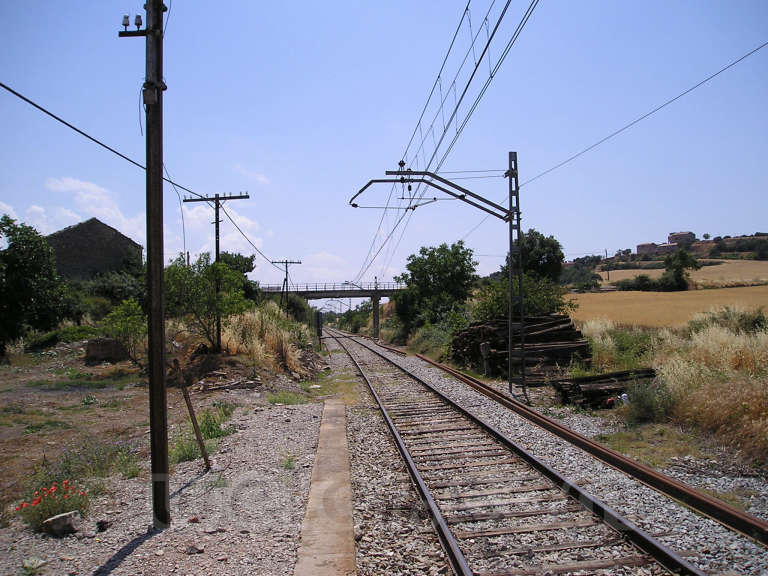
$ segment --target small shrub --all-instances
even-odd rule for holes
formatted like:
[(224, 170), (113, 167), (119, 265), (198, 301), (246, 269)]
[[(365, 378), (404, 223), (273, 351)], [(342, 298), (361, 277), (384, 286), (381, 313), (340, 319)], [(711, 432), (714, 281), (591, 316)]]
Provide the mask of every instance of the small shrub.
[[(199, 445), (194, 435), (191, 430), (187, 430), (175, 439), (169, 449), (169, 457), (170, 463), (174, 465), (181, 462), (192, 461), (202, 457)], [(208, 454), (214, 453), (218, 445), (215, 439), (210, 439), (204, 443)]]
[(709, 327), (716, 326), (725, 328), (735, 333), (741, 333), (752, 334), (768, 328), (768, 320), (762, 308), (748, 309), (738, 306), (726, 306), (713, 308), (706, 312), (695, 315), (688, 325), (691, 332), (700, 332)]
[(81, 404), (84, 406), (89, 406), (97, 403), (98, 402), (97, 398), (93, 395), (87, 395), (82, 399)]
[(42, 422), (26, 424), (24, 431), (24, 434), (30, 434), (64, 428), (72, 428), (68, 423), (62, 421), (49, 419)]
[(28, 503), (25, 499), (17, 505), (15, 509), (26, 523), (35, 531), (41, 531), (44, 520), (56, 515), (76, 510), (84, 517), (87, 513), (89, 505), (88, 495), (85, 490), (66, 479), (59, 485), (56, 480), (46, 487), (33, 492)]
[(282, 467), (287, 470), (294, 470), (296, 466), (297, 460), (295, 455), (291, 454), (287, 454), (283, 456), (281, 464)]
[(293, 405), (306, 403), (307, 399), (299, 394), (287, 391), (280, 391), (267, 394), (267, 399), (270, 404), (276, 404)]
[(628, 423), (636, 424), (646, 422), (661, 422), (666, 420), (670, 413), (673, 405), (671, 393), (662, 381), (658, 380), (654, 382), (634, 381), (627, 386), (627, 392), (630, 402), (626, 409)]

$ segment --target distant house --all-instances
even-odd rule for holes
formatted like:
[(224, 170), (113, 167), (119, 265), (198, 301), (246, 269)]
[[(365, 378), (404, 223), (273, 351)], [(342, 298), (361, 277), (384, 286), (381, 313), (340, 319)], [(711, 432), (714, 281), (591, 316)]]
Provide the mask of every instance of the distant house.
[(639, 255), (652, 255), (656, 254), (657, 248), (657, 244), (653, 243), (645, 243), (641, 244), (638, 244), (636, 248), (636, 253)]
[(678, 243), (674, 243), (670, 242), (671, 243), (661, 244), (657, 245), (656, 250), (656, 255), (666, 254), (670, 254), (675, 252), (680, 249), (680, 245)]
[(668, 234), (668, 243), (671, 244), (686, 245), (691, 244), (696, 241), (696, 237), (694, 233), (689, 231), (685, 231), (683, 232), (676, 232)]
[(47, 239), (55, 254), (57, 269), (60, 276), (72, 279), (89, 279), (99, 274), (140, 266), (142, 262), (142, 246), (96, 218), (92, 218), (84, 222), (68, 227), (49, 235)]

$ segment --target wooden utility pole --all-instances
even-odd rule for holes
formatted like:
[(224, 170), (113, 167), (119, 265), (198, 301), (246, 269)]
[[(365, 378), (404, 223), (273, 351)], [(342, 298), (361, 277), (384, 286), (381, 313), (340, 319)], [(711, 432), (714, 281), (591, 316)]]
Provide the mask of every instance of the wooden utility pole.
[[(195, 198), (185, 198), (182, 202), (214, 202), (215, 218), (214, 222), (215, 226), (215, 262), (219, 263), (220, 251), (220, 235), (219, 231), (220, 217), (220, 204), (226, 200), (249, 199), (248, 193), (235, 195), (224, 195), (216, 194), (212, 197), (208, 196), (203, 196)], [(221, 315), (217, 305), (216, 322), (216, 339), (215, 352), (221, 352)], [(217, 299), (220, 289), (218, 271), (215, 275), (215, 291)]]
[(163, 12), (167, 9), (161, 0), (147, 0), (145, 5), (146, 11), (146, 29), (141, 31), (141, 17), (136, 15), (136, 31), (127, 31), (128, 15), (123, 18), (124, 31), (119, 32), (119, 36), (146, 36), (146, 76), (142, 94), (146, 113), (146, 184), (147, 240), (147, 290), (149, 311), (148, 326), (148, 351), (150, 434), (153, 510), (153, 529), (162, 530), (170, 526), (168, 442), (167, 419), (165, 332), (164, 322), (163, 181), (163, 92), (166, 88), (163, 79)]
[(288, 266), (292, 264), (302, 264), (302, 261), (292, 261), (284, 260), (282, 261), (271, 261), (272, 264), (281, 264), (285, 266), (285, 274), (283, 284), (281, 290), (281, 297), (280, 304), (281, 310), (284, 306), (283, 299), (285, 295), (285, 305), (287, 306), (288, 279)]

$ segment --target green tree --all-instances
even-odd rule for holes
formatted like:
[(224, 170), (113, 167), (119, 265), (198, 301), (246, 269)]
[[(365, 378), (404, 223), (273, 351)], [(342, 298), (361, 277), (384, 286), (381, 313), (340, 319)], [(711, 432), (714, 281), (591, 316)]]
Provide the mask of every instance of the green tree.
[[(576, 307), (572, 302), (565, 299), (567, 292), (566, 288), (547, 278), (525, 274), (523, 278), (525, 315), (541, 315), (566, 312)], [(477, 290), (469, 306), (471, 320), (475, 322), (495, 320), (508, 317), (510, 296), (508, 279), (504, 277), (497, 281), (493, 281), (482, 286)], [(519, 293), (519, 280), (515, 277), (512, 284), (513, 296), (513, 314), (518, 316), (520, 312), (516, 298)]]
[(225, 251), (220, 253), (219, 258), (219, 262), (225, 264), (230, 268), (239, 272), (243, 275), (243, 286), (245, 298), (257, 302), (259, 301), (260, 293), (258, 282), (248, 279), (246, 275), (255, 269), (255, 255), (247, 256), (237, 253), (230, 253)]
[(130, 359), (141, 367), (139, 359), (139, 351), (145, 341), (147, 330), (147, 319), (139, 303), (134, 299), (125, 300), (111, 311), (102, 321), (102, 327), (105, 334), (121, 343), (125, 348)]
[(475, 273), (477, 262), (473, 260), (473, 251), (464, 246), (464, 242), (460, 241), (449, 246), (444, 243), (437, 247), (422, 247), (417, 255), (413, 254), (408, 257), (407, 272), (395, 278), (399, 282), (405, 283), (407, 287), (405, 292), (395, 295), (396, 313), (402, 324), (404, 337), (417, 327), (426, 323), (438, 323), (443, 316), (457, 307), (462, 307), (470, 294), (476, 277)]
[[(521, 247), (523, 258), (523, 269), (524, 273), (536, 275), (540, 277), (547, 278), (555, 282), (559, 281), (563, 265), (564, 257), (561, 244), (554, 236), (546, 236), (531, 227), (522, 237)], [(501, 271), (504, 278), (508, 275), (509, 253)], [(515, 270), (519, 267), (518, 255), (514, 255), (513, 266)]]
[[(217, 313), (221, 315), (223, 324), (232, 315), (240, 313), (248, 307), (248, 303), (243, 294), (243, 281), (241, 272), (233, 270), (223, 263), (211, 263), (209, 253), (202, 253), (195, 262), (188, 266), (182, 254), (165, 270), (166, 309), (167, 315), (185, 318), (191, 331), (203, 337), (214, 347), (216, 342), (216, 323)], [(217, 275), (219, 283), (219, 292), (215, 290)]]
[(18, 224), (6, 214), (0, 218), (0, 238), (8, 245), (0, 254), (0, 356), (4, 354), (5, 344), (23, 335), (28, 329), (48, 330), (56, 326), (62, 315), (63, 285), (56, 272), (54, 253), (45, 238), (32, 227), (22, 223)]
[(689, 276), (688, 270), (699, 270), (701, 266), (696, 258), (691, 254), (685, 250), (681, 249), (674, 253), (666, 256), (664, 261), (665, 271), (659, 281), (662, 290), (686, 290), (688, 286)]

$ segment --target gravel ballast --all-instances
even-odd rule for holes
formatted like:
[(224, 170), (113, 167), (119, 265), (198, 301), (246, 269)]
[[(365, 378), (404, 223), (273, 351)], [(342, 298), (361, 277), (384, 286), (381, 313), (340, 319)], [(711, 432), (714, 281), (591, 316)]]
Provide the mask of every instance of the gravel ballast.
[[(444, 558), (444, 554), (427, 513), (412, 484), (410, 478), (383, 419), (365, 384), (360, 382), (360, 402), (347, 408), (347, 435), (349, 446), (354, 508), (357, 572), (359, 576), (388, 574), (419, 575), (451, 574)], [(357, 374), (355, 367), (345, 354), (332, 352), (329, 362), (336, 373)], [(330, 350), (338, 350), (338, 345), (329, 339)]]
[[(586, 490), (673, 549), (682, 552), (695, 552), (686, 558), (704, 571), (716, 573), (727, 572), (749, 574), (768, 574), (768, 554), (763, 547), (707, 518), (699, 515), (594, 458), (563, 440), (530, 423), (509, 410), (417, 358), (410, 357), (404, 358), (385, 351), (381, 352), (429, 383), (474, 414), (482, 418), (520, 445), (566, 476), (583, 485)], [(768, 494), (768, 486), (764, 479), (752, 478), (745, 481), (759, 494)], [(764, 503), (764, 498), (755, 498), (755, 508)], [(751, 510), (752, 514), (763, 515), (765, 510)], [(581, 433), (587, 432), (582, 425)]]

